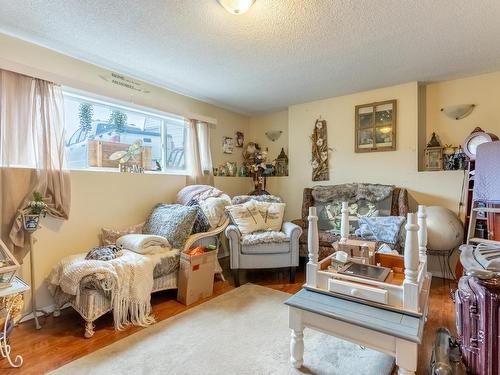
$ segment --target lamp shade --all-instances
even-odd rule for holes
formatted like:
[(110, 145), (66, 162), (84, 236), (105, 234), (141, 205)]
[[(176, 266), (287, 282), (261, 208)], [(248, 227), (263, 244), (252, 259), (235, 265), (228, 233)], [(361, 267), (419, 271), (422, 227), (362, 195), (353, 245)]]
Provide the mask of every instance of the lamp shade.
[(280, 138), (282, 131), (280, 130), (275, 130), (273, 131), (269, 131), (265, 133), (266, 137), (273, 142)]
[(217, 0), (227, 11), (231, 13), (236, 15), (240, 15), (248, 11), (255, 1), (256, 0)]
[(452, 119), (458, 120), (467, 117), (473, 110), (475, 106), (474, 104), (460, 104), (462, 105), (457, 105), (445, 107), (440, 110), (448, 117)]

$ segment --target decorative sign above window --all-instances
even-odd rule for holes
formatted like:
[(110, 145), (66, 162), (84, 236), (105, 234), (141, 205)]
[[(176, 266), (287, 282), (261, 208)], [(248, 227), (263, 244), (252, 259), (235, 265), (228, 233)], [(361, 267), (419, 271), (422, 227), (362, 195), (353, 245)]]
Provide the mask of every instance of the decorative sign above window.
[(355, 153), (382, 151), (391, 151), (396, 150), (396, 134), (397, 104), (397, 100), (390, 100), (381, 102), (359, 105), (355, 107)]
[(113, 72), (108, 73), (110, 74), (104, 75), (99, 75), (100, 78), (115, 85), (138, 92), (146, 93), (146, 94), (151, 92), (145, 88), (143, 83), (132, 78)]

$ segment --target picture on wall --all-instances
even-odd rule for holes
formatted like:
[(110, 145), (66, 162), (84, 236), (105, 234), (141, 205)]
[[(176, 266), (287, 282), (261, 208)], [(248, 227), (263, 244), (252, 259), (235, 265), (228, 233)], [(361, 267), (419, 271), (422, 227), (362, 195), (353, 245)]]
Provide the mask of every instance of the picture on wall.
[(223, 137), (223, 153), (226, 154), (232, 154), (234, 149), (233, 137)]
[(244, 133), (239, 131), (238, 130), (235, 134), (236, 142), (235, 146), (239, 148), (242, 148), (244, 144)]
[(355, 152), (359, 153), (364, 152), (387, 151), (396, 150), (396, 114), (397, 100), (386, 101), (373, 103), (355, 106)]
[(312, 148), (312, 181), (329, 181), (329, 154), (327, 130), (327, 121), (320, 119), (316, 120), (311, 138)]

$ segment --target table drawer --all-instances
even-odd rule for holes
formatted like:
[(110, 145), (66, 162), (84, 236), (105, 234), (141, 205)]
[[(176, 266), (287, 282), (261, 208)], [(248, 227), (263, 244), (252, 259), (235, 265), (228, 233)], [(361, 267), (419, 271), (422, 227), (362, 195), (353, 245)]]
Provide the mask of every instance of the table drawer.
[(329, 291), (354, 297), (380, 303), (387, 304), (388, 302), (388, 291), (382, 289), (340, 280), (336, 279), (329, 279), (328, 284), (328, 289)]

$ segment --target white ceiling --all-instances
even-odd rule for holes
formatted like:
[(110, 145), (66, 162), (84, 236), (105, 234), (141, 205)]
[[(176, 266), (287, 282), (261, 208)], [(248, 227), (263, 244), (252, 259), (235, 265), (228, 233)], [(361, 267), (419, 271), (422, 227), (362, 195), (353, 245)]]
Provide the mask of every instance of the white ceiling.
[(453, 78), (500, 69), (500, 0), (258, 0), (247, 14), (239, 16), (230, 15), (214, 0), (0, 0), (0, 31), (40, 44), (61, 52), (245, 114), (254, 114), (284, 108), (288, 105), (416, 80), (429, 81)]

